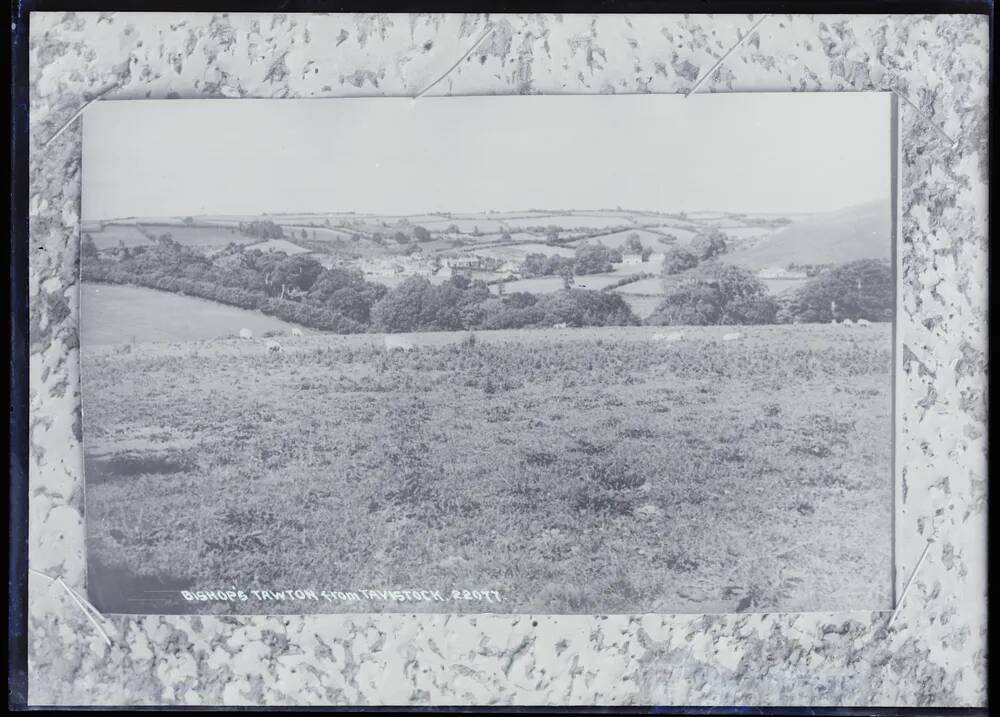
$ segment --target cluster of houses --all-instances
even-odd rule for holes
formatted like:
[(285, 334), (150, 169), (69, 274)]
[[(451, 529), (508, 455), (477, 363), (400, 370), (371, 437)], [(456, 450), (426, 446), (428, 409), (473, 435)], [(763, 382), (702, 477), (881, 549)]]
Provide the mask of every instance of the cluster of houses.
[[(496, 279), (515, 279), (524, 277), (524, 265), (518, 260), (468, 252), (428, 256), (418, 253), (402, 256), (379, 256), (358, 260), (355, 266), (361, 270), (365, 275), (374, 279), (415, 276), (434, 277), (446, 279), (457, 273), (490, 272)], [(639, 253), (623, 253), (622, 263), (626, 265), (657, 265), (663, 262), (664, 253), (654, 253), (644, 256)]]
[(356, 265), (365, 275), (377, 278), (420, 276), (428, 277), (449, 278), (456, 273), (465, 271), (472, 272), (493, 272), (503, 276), (518, 277), (522, 268), (518, 263), (493, 257), (472, 254), (438, 255), (429, 257), (421, 254), (412, 254), (404, 256), (384, 256), (367, 258), (359, 261)]

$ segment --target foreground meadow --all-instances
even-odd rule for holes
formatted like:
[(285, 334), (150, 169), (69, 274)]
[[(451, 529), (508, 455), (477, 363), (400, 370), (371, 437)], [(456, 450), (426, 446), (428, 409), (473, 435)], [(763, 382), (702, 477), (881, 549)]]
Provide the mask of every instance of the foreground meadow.
[[(380, 335), (283, 337), (284, 353), (269, 354), (260, 342), (221, 341), (84, 347), (82, 365), (90, 598), (105, 612), (247, 612), (380, 611), (595, 613), (839, 610), (885, 608), (890, 602), (892, 489), (891, 470), (891, 326), (744, 326), (742, 340), (723, 342), (726, 327), (685, 328), (682, 342), (651, 342), (654, 327), (422, 335), (414, 352), (386, 354)], [(183, 603), (179, 589), (496, 590), (502, 602)]]

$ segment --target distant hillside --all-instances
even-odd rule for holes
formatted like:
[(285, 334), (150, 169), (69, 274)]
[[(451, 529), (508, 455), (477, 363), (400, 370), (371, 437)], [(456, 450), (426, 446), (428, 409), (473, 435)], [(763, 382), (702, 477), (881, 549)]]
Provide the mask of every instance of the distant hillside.
[(891, 202), (883, 200), (838, 210), (834, 212), (803, 217), (787, 228), (774, 233), (751, 248), (736, 251), (723, 257), (728, 262), (753, 269), (769, 267), (783, 267), (789, 264), (837, 264), (859, 259), (887, 259), (891, 258), (892, 236)]

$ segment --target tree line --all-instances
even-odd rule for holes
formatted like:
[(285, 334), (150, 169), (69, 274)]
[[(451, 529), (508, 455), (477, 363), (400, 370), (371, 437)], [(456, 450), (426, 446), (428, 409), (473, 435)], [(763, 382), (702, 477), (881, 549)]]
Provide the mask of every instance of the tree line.
[[(525, 292), (494, 294), (485, 282), (458, 273), (438, 285), (423, 277), (409, 277), (393, 289), (366, 280), (360, 269), (322, 266), (314, 257), (248, 249), (235, 242), (212, 258), (162, 235), (151, 245), (99, 252), (90, 236), (85, 234), (81, 252), (82, 278), (89, 281), (139, 285), (213, 300), (242, 308), (260, 311), (291, 322), (338, 333), (389, 332), (550, 327), (559, 324), (574, 326), (638, 325), (642, 323), (620, 294), (612, 292), (567, 288), (562, 291), (540, 294)], [(864, 318), (874, 322), (893, 319), (894, 281), (889, 263), (867, 260), (832, 267), (810, 280), (795, 293), (774, 297), (751, 271), (721, 262), (714, 256), (691, 269), (666, 277), (663, 301), (645, 323), (698, 325), (809, 322)], [(583, 253), (597, 263), (607, 260), (599, 244)]]

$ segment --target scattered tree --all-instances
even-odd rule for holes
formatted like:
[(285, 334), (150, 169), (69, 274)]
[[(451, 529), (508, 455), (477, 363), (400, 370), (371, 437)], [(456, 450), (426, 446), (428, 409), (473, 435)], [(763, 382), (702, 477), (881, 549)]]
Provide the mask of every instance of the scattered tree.
[(632, 232), (626, 237), (625, 248), (629, 253), (638, 254), (643, 254), (644, 247), (637, 232)]
[(99, 251), (93, 238), (90, 233), (85, 233), (81, 245), (81, 257), (84, 259), (95, 259), (99, 257)]
[(662, 276), (674, 275), (693, 268), (698, 265), (698, 257), (690, 251), (681, 247), (673, 247), (665, 255), (661, 271)]
[(715, 228), (711, 228), (696, 235), (692, 240), (690, 245), (691, 251), (695, 253), (701, 261), (705, 261), (725, 252), (727, 248), (726, 234)]

